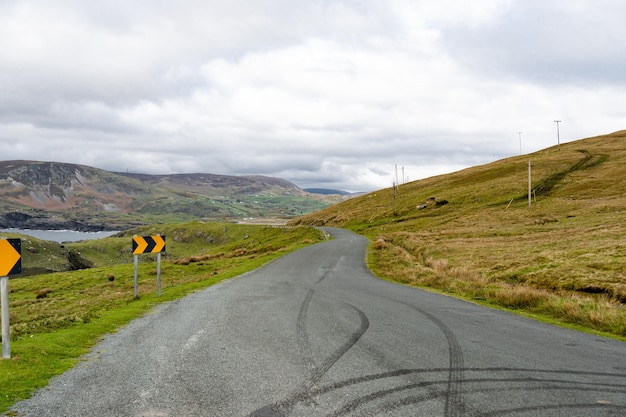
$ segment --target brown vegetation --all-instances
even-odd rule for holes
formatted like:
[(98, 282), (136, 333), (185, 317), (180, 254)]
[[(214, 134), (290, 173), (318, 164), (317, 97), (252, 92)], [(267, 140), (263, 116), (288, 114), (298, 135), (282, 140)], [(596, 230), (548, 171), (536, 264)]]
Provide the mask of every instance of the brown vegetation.
[[(414, 285), (433, 288), (470, 299), (576, 324), (626, 337), (626, 153), (626, 130), (612, 134), (563, 144), (560, 151), (553, 148), (399, 186), (394, 194), (393, 189), (384, 189), (300, 218), (291, 223), (349, 227), (373, 240), (368, 260), (372, 269), (380, 276)], [(528, 206), (528, 161), (532, 164), (532, 206)], [(437, 205), (432, 201), (448, 201), (446, 205)]]
[(46, 298), (48, 294), (52, 292), (53, 291), (49, 288), (43, 288), (45, 289), (38, 290), (36, 293), (36, 299), (39, 299)]

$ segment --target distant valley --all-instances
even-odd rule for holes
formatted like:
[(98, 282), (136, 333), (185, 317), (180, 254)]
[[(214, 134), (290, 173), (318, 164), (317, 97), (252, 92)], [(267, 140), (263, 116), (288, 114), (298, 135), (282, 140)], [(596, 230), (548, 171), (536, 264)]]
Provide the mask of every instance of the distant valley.
[(252, 218), (271, 218), (288, 219), (321, 209), (345, 198), (337, 194), (308, 193), (292, 183), (283, 179), (264, 176), (233, 176), (202, 173), (188, 174), (153, 175), (113, 172), (87, 166), (66, 163), (31, 161), (0, 161), (0, 228), (63, 229), (86, 231), (117, 230), (149, 223), (200, 219), (237, 221)]

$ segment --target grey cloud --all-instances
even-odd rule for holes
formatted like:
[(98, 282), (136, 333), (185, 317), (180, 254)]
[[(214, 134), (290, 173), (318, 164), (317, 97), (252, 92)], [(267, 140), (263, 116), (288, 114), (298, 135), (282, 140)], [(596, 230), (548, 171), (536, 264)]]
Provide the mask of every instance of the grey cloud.
[(614, 109), (626, 108), (623, 80), (624, 65), (618, 52), (624, 49), (623, 6), (619, 1), (510, 1), (492, 0), (460, 1), (375, 0), (259, 1), (175, 0), (86, 2), (78, 0), (33, 3), (25, 0), (0, 1), (0, 155), (7, 159), (37, 159), (81, 163), (111, 170), (151, 173), (206, 172), (221, 174), (258, 174), (280, 176), (303, 186), (323, 185), (357, 191), (392, 185), (394, 164), (406, 167), (410, 178), (436, 174), (520, 152), (515, 132), (523, 130), (525, 152), (548, 146), (554, 134), (553, 118), (563, 118), (562, 140), (623, 129), (626, 119)]
[(500, 18), (479, 26), (459, 26), (444, 32), (443, 41), (457, 57), (470, 66), (497, 76), (509, 75), (546, 84), (550, 83), (584, 85), (625, 83), (626, 63), (618, 52), (626, 49), (626, 30), (622, 21), (626, 11), (626, 3), (614, 0), (584, 1), (575, 2), (562, 0), (556, 1), (528, 0), (523, 2), (512, 2), (510, 7), (504, 6)]

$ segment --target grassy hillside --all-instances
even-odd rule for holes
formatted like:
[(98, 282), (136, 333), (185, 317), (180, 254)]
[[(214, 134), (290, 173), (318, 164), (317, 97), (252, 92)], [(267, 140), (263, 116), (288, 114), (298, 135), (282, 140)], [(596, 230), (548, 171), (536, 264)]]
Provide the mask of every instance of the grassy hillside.
[(111, 172), (82, 165), (52, 162), (26, 161), (0, 161), (0, 228), (45, 229), (63, 229), (87, 231), (110, 230), (120, 230), (142, 224), (177, 222), (204, 219), (220, 220), (264, 217), (269, 218), (287, 219), (326, 207), (333, 202), (325, 198), (304, 192), (294, 184), (282, 179), (262, 176), (231, 176), (199, 173), (193, 174), (152, 175)]
[[(294, 249), (317, 242), (325, 238), (319, 230), (308, 227), (291, 228), (233, 224), (193, 222), (191, 223), (140, 227), (109, 238), (66, 245), (66, 250), (72, 250), (94, 264), (94, 268), (13, 278), (9, 282), (10, 329), (11, 333), (11, 359), (0, 360), (0, 414), (15, 402), (28, 397), (37, 388), (45, 386), (51, 377), (61, 373), (76, 364), (79, 356), (85, 353), (102, 335), (113, 331), (149, 310), (157, 304), (179, 298), (189, 293), (250, 270)], [(157, 233), (166, 236), (166, 251), (162, 255), (161, 279), (162, 295), (157, 297), (156, 255), (141, 255), (138, 274), (139, 296), (134, 298), (134, 271), (131, 239), (133, 235), (152, 235)], [(38, 250), (39, 254), (51, 252), (46, 242), (30, 241), (29, 245)], [(33, 252), (23, 251), (25, 264), (31, 260)]]
[[(438, 176), (379, 191), (338, 204), (295, 220), (293, 224), (333, 225), (347, 227), (367, 236), (372, 240), (369, 260), (371, 268), (382, 277), (414, 285), (434, 288), (480, 302), (501, 306), (626, 337), (626, 131), (562, 144), (560, 151), (554, 147), (528, 155), (510, 158), (446, 175)], [(529, 161), (532, 174), (532, 205), (528, 203)]]

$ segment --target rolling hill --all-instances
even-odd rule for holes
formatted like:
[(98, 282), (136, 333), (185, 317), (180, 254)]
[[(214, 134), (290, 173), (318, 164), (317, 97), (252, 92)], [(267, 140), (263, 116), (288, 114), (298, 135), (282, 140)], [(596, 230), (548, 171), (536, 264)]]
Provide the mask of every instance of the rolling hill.
[[(368, 260), (372, 269), (382, 277), (415, 285), (434, 288), (474, 300), (549, 316), (626, 336), (626, 314), (623, 307), (626, 302), (626, 130), (571, 142), (530, 154), (505, 159), (453, 173), (425, 179), (370, 193), (295, 219), (289, 223), (347, 227), (369, 237), (373, 241)], [(531, 177), (531, 199), (529, 207), (529, 162)]]
[(330, 203), (305, 192), (292, 183), (282, 179), (262, 176), (231, 176), (200, 173), (195, 174), (149, 175), (111, 172), (87, 166), (65, 163), (30, 161), (0, 161), (0, 228), (67, 229), (88, 231), (120, 229), (148, 223), (199, 219), (239, 219), (249, 217), (274, 217), (289, 218), (325, 207)]

